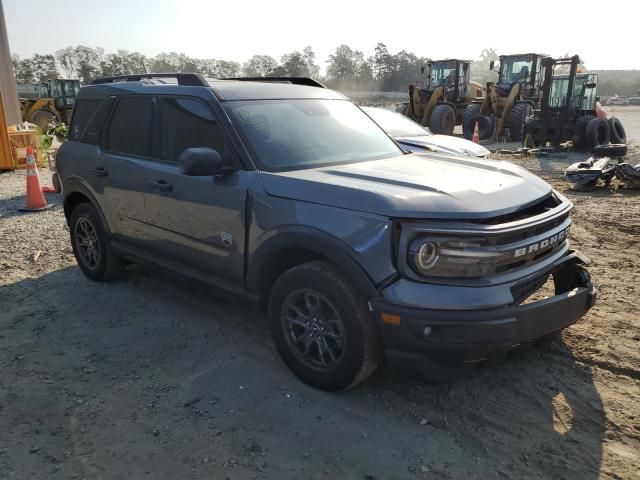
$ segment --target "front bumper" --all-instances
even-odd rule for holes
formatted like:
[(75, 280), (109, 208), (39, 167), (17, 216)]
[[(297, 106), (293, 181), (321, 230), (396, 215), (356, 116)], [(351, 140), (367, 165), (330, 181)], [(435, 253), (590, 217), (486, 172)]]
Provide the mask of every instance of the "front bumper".
[[(451, 286), (447, 288), (460, 289), (459, 306), (445, 309), (421, 308), (391, 303), (383, 298), (372, 299), (370, 303), (376, 317), (384, 344), (388, 364), (400, 364), (404, 368), (421, 371), (433, 361), (462, 364), (477, 363), (490, 358), (498, 352), (506, 352), (522, 344), (535, 341), (574, 323), (595, 304), (596, 292), (588, 274), (580, 265), (590, 262), (577, 252), (569, 252), (547, 269), (513, 283), (500, 286), (508, 292), (502, 292), (502, 298), (510, 298), (512, 303), (486, 308), (483, 291), (485, 287), (478, 287), (471, 297), (467, 289)], [(523, 285), (540, 285), (548, 275), (553, 275), (556, 288), (556, 296), (526, 304), (514, 300), (514, 292)], [(487, 289), (487, 295), (496, 297), (496, 286)], [(428, 295), (429, 286), (425, 284), (425, 294)], [(456, 292), (448, 292), (455, 298)], [(430, 334), (425, 335), (425, 326)], [(476, 307), (469, 302), (476, 302)]]

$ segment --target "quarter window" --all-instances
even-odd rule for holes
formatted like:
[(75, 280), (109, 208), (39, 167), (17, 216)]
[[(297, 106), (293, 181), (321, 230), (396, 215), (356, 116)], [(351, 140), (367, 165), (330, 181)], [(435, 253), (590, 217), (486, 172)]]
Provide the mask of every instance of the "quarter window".
[[(102, 104), (102, 100), (79, 100), (75, 103), (73, 116), (69, 136), (69, 140), (83, 141), (82, 138), (90, 123), (92, 123), (96, 113)], [(86, 142), (90, 144), (95, 142)]]

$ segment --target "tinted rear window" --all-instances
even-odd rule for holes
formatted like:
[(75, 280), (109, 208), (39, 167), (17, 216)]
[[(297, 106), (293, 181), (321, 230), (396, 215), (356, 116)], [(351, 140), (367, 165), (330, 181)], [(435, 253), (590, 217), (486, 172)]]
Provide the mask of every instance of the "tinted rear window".
[(114, 113), (110, 121), (107, 142), (107, 149), (116, 152), (139, 156), (152, 156), (151, 140), (152, 134), (153, 102), (151, 97), (123, 97), (118, 102)]

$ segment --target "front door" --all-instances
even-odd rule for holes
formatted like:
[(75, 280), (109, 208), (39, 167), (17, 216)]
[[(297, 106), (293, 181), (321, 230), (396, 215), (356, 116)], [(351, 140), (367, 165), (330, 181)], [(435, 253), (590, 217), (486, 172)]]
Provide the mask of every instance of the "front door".
[(247, 189), (247, 171), (240, 170), (223, 177), (194, 177), (183, 175), (178, 165), (178, 158), (185, 149), (193, 147), (211, 147), (218, 151), (229, 165), (235, 164), (233, 154), (212, 108), (205, 102), (197, 98), (181, 97), (157, 97), (157, 118), (159, 122), (158, 160), (148, 163), (146, 174), (145, 201), (148, 225), (149, 249), (237, 285), (242, 282), (244, 269), (245, 204)]

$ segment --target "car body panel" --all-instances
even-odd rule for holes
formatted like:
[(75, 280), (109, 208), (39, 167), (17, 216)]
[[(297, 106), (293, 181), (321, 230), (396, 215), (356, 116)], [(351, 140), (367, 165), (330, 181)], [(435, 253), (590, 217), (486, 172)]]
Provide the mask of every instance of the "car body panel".
[[(147, 241), (148, 248), (157, 253), (168, 255), (189, 265), (226, 278), (235, 282), (242, 282), (244, 266), (245, 205), (247, 192), (246, 181), (247, 172), (241, 171), (222, 177), (183, 175), (177, 165), (154, 162), (148, 162), (144, 174)], [(165, 182), (172, 188), (168, 191), (161, 191), (154, 187), (153, 182)]]
[(417, 152), (434, 149), (438, 152), (472, 156), (470, 157), (488, 158), (490, 151), (484, 147), (462, 138), (451, 136), (438, 134), (431, 135), (408, 137), (394, 137), (395, 140), (411, 152)]
[(389, 217), (420, 218), (484, 218), (511, 212), (549, 194), (552, 188), (545, 182), (526, 171), (506, 162), (493, 162), (459, 157), (411, 154), (401, 157), (320, 168), (277, 173), (260, 172), (266, 191), (271, 195), (335, 207), (372, 213)]
[(377, 107), (362, 107), (363, 111), (369, 115), (374, 121), (407, 150), (413, 152), (433, 151), (441, 153), (456, 154), (473, 157), (488, 158), (490, 154), (489, 150), (480, 145), (463, 138), (448, 135), (434, 134), (427, 128), (423, 127), (409, 118), (399, 113)]

